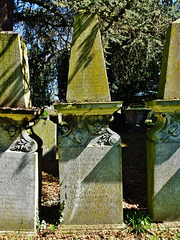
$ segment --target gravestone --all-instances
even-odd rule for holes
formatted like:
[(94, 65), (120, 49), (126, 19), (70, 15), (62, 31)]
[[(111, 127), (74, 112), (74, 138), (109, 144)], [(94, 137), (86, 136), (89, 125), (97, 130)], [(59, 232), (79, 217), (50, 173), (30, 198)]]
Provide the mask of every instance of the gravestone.
[(60, 191), (61, 207), (63, 210), (63, 215), (61, 229), (84, 228), (85, 224), (94, 229), (101, 228), (107, 228), (118, 229), (122, 227), (123, 220), (122, 199), (122, 176), (120, 136), (107, 127), (113, 113), (122, 106), (122, 102), (111, 102), (109, 90), (99, 29), (96, 15), (82, 12), (75, 15), (72, 43), (68, 84), (67, 91), (67, 103), (57, 104), (53, 107), (60, 113), (58, 136), (59, 150)]
[[(38, 207), (38, 163), (37, 152), (35, 152), (37, 149), (37, 145), (35, 141), (31, 138), (30, 138), (25, 130), (20, 134), (16, 133), (20, 129), (16, 129), (16, 125), (11, 125), (12, 123), (9, 123), (10, 125), (6, 124), (1, 125), (0, 129), (2, 134), (3, 142), (6, 143), (6, 147), (1, 144), (0, 159), (0, 190), (1, 188), (0, 197), (0, 231), (28, 231), (32, 232), (36, 230), (35, 228), (38, 217), (37, 213)], [(18, 137), (12, 136), (14, 132)], [(8, 131), (2, 127), (8, 127)]]
[(0, 74), (1, 78), (0, 83), (0, 231), (20, 231), (35, 232), (38, 219), (39, 186), (38, 179), (38, 161), (37, 144), (30, 135), (28, 130), (25, 129), (29, 126), (29, 122), (33, 121), (38, 116), (39, 112), (38, 109), (30, 108), (31, 104), (29, 86), (29, 76), (27, 58), (25, 45), (24, 43), (18, 34), (10, 32), (0, 32)]
[(42, 161), (55, 161), (56, 159), (56, 155), (57, 137), (57, 124), (53, 123), (51, 120), (47, 119), (48, 120), (42, 119), (40, 119), (33, 127), (33, 132), (40, 138), (42, 142), (42, 147), (41, 145), (42, 151)]
[(160, 78), (159, 83), (158, 96), (160, 99), (147, 103), (150, 108), (155, 111), (155, 115), (157, 118), (157, 122), (154, 127), (149, 130), (147, 136), (148, 137), (147, 144), (147, 166), (148, 198), (148, 208), (152, 217), (156, 221), (180, 221), (180, 144), (180, 41), (179, 43), (180, 35), (180, 19), (171, 24), (167, 31)]

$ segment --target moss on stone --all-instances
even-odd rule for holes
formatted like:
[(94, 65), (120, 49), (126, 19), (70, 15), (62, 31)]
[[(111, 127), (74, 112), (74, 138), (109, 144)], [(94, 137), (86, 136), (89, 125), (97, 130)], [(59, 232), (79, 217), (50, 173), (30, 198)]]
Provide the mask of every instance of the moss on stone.
[(69, 75), (67, 91), (67, 102), (91, 102), (110, 101), (110, 94), (107, 77), (103, 52), (100, 34), (97, 17), (95, 14), (83, 13), (79, 13), (75, 16), (74, 25), (70, 62)]

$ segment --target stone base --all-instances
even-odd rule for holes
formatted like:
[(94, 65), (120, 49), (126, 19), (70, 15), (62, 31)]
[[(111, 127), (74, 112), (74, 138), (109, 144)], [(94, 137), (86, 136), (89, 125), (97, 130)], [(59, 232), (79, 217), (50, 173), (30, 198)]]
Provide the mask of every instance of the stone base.
[(84, 225), (121, 224), (123, 223), (123, 205), (122, 182), (122, 167), (121, 148), (120, 144), (121, 140), (120, 136), (108, 128), (109, 116), (99, 116), (95, 115), (89, 116), (79, 115), (66, 115), (61, 120), (58, 129), (58, 143), (60, 183), (60, 189), (61, 209), (63, 209), (62, 223), (65, 225)]
[(38, 218), (38, 162), (37, 153), (33, 153), (10, 151), (8, 150), (4, 152), (0, 152), (0, 231), (13, 231), (32, 232), (36, 232), (36, 225)]
[(91, 232), (104, 230), (108, 231), (112, 231), (116, 232), (117, 230), (117, 232), (127, 227), (126, 226), (125, 224), (106, 224), (104, 225), (60, 225), (60, 226), (58, 230), (61, 232), (69, 234), (73, 233), (86, 232), (91, 231)]
[[(173, 221), (180, 221), (180, 111), (172, 111), (175, 109), (180, 109), (179, 102), (172, 101), (166, 102), (168, 101), (161, 101), (161, 105), (159, 101), (154, 101), (149, 104), (154, 110), (159, 112), (154, 113), (157, 118), (157, 122), (154, 127), (149, 130), (147, 134), (148, 138), (147, 143), (147, 178), (148, 200), (148, 208), (152, 217), (156, 222)], [(167, 112), (163, 112), (165, 105)]]
[(122, 183), (121, 150), (120, 146), (102, 146), (96, 147), (88, 146), (86, 147), (75, 147), (63, 149), (59, 149), (60, 161), (60, 190), (61, 204), (64, 204), (63, 219), (63, 224), (68, 225), (84, 225), (88, 224), (92, 225), (107, 224), (123, 224), (122, 189)]
[(148, 140), (147, 143), (147, 150), (148, 158), (147, 165), (148, 187), (148, 208), (152, 217), (153, 217), (154, 221), (160, 222), (167, 221), (180, 221), (180, 143), (155, 143)]

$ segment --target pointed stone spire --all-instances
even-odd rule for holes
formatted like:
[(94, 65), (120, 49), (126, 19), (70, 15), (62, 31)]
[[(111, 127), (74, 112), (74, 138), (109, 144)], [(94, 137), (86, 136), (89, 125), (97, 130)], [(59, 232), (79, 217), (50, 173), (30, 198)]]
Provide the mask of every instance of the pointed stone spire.
[(96, 102), (107, 102), (111, 101), (109, 88), (106, 71), (105, 64), (101, 39), (97, 16), (95, 14), (85, 13), (83, 12), (76, 15), (74, 21), (74, 28), (73, 33), (71, 53), (70, 62), (69, 75), (66, 100), (71, 103)]
[(180, 19), (176, 20), (178, 21), (173, 22), (170, 26), (167, 31), (165, 42), (163, 57), (162, 63), (161, 72), (159, 83), (158, 94), (157, 98), (162, 99), (170, 99), (168, 100), (176, 99), (180, 99)]
[(25, 43), (21, 37), (17, 33), (9, 32), (0, 32), (0, 107), (23, 108), (30, 108), (31, 106), (30, 92), (29, 77), (29, 70), (27, 54)]

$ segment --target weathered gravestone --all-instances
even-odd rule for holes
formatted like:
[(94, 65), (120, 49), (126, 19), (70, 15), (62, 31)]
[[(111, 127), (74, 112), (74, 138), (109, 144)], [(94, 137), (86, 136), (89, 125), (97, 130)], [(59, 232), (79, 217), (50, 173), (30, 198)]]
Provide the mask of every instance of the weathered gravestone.
[(57, 138), (57, 124), (48, 119), (40, 119), (33, 127), (33, 132), (40, 138), (42, 142), (42, 147), (41, 145), (42, 151), (42, 162), (45, 161), (54, 161), (56, 160), (56, 156)]
[(110, 97), (100, 36), (96, 14), (80, 13), (75, 16), (70, 62), (69, 77), (67, 92), (67, 103), (55, 105), (55, 109), (62, 114), (60, 121), (58, 138), (59, 144), (60, 191), (61, 207), (64, 207), (63, 211), (62, 228), (83, 228), (83, 225), (88, 225), (88, 227), (97, 228), (105, 225), (106, 227), (119, 228), (123, 222), (122, 199), (122, 177), (120, 136), (107, 127), (112, 113), (121, 108), (122, 102), (111, 102)]
[(171, 24), (167, 31), (164, 50), (160, 79), (159, 83), (158, 96), (160, 99), (150, 102), (147, 104), (153, 111), (154, 109), (157, 118), (157, 122), (155, 126), (148, 131), (147, 150), (148, 195), (148, 208), (152, 216), (155, 221), (180, 221), (180, 19)]
[(39, 191), (38, 180), (38, 168), (37, 143), (30, 137), (26, 128), (28, 126), (28, 122), (34, 120), (38, 112), (36, 109), (29, 108), (31, 105), (29, 87), (28, 68), (25, 45), (17, 33), (2, 32), (0, 35), (0, 231), (22, 231), (35, 232), (38, 218), (38, 195)]

